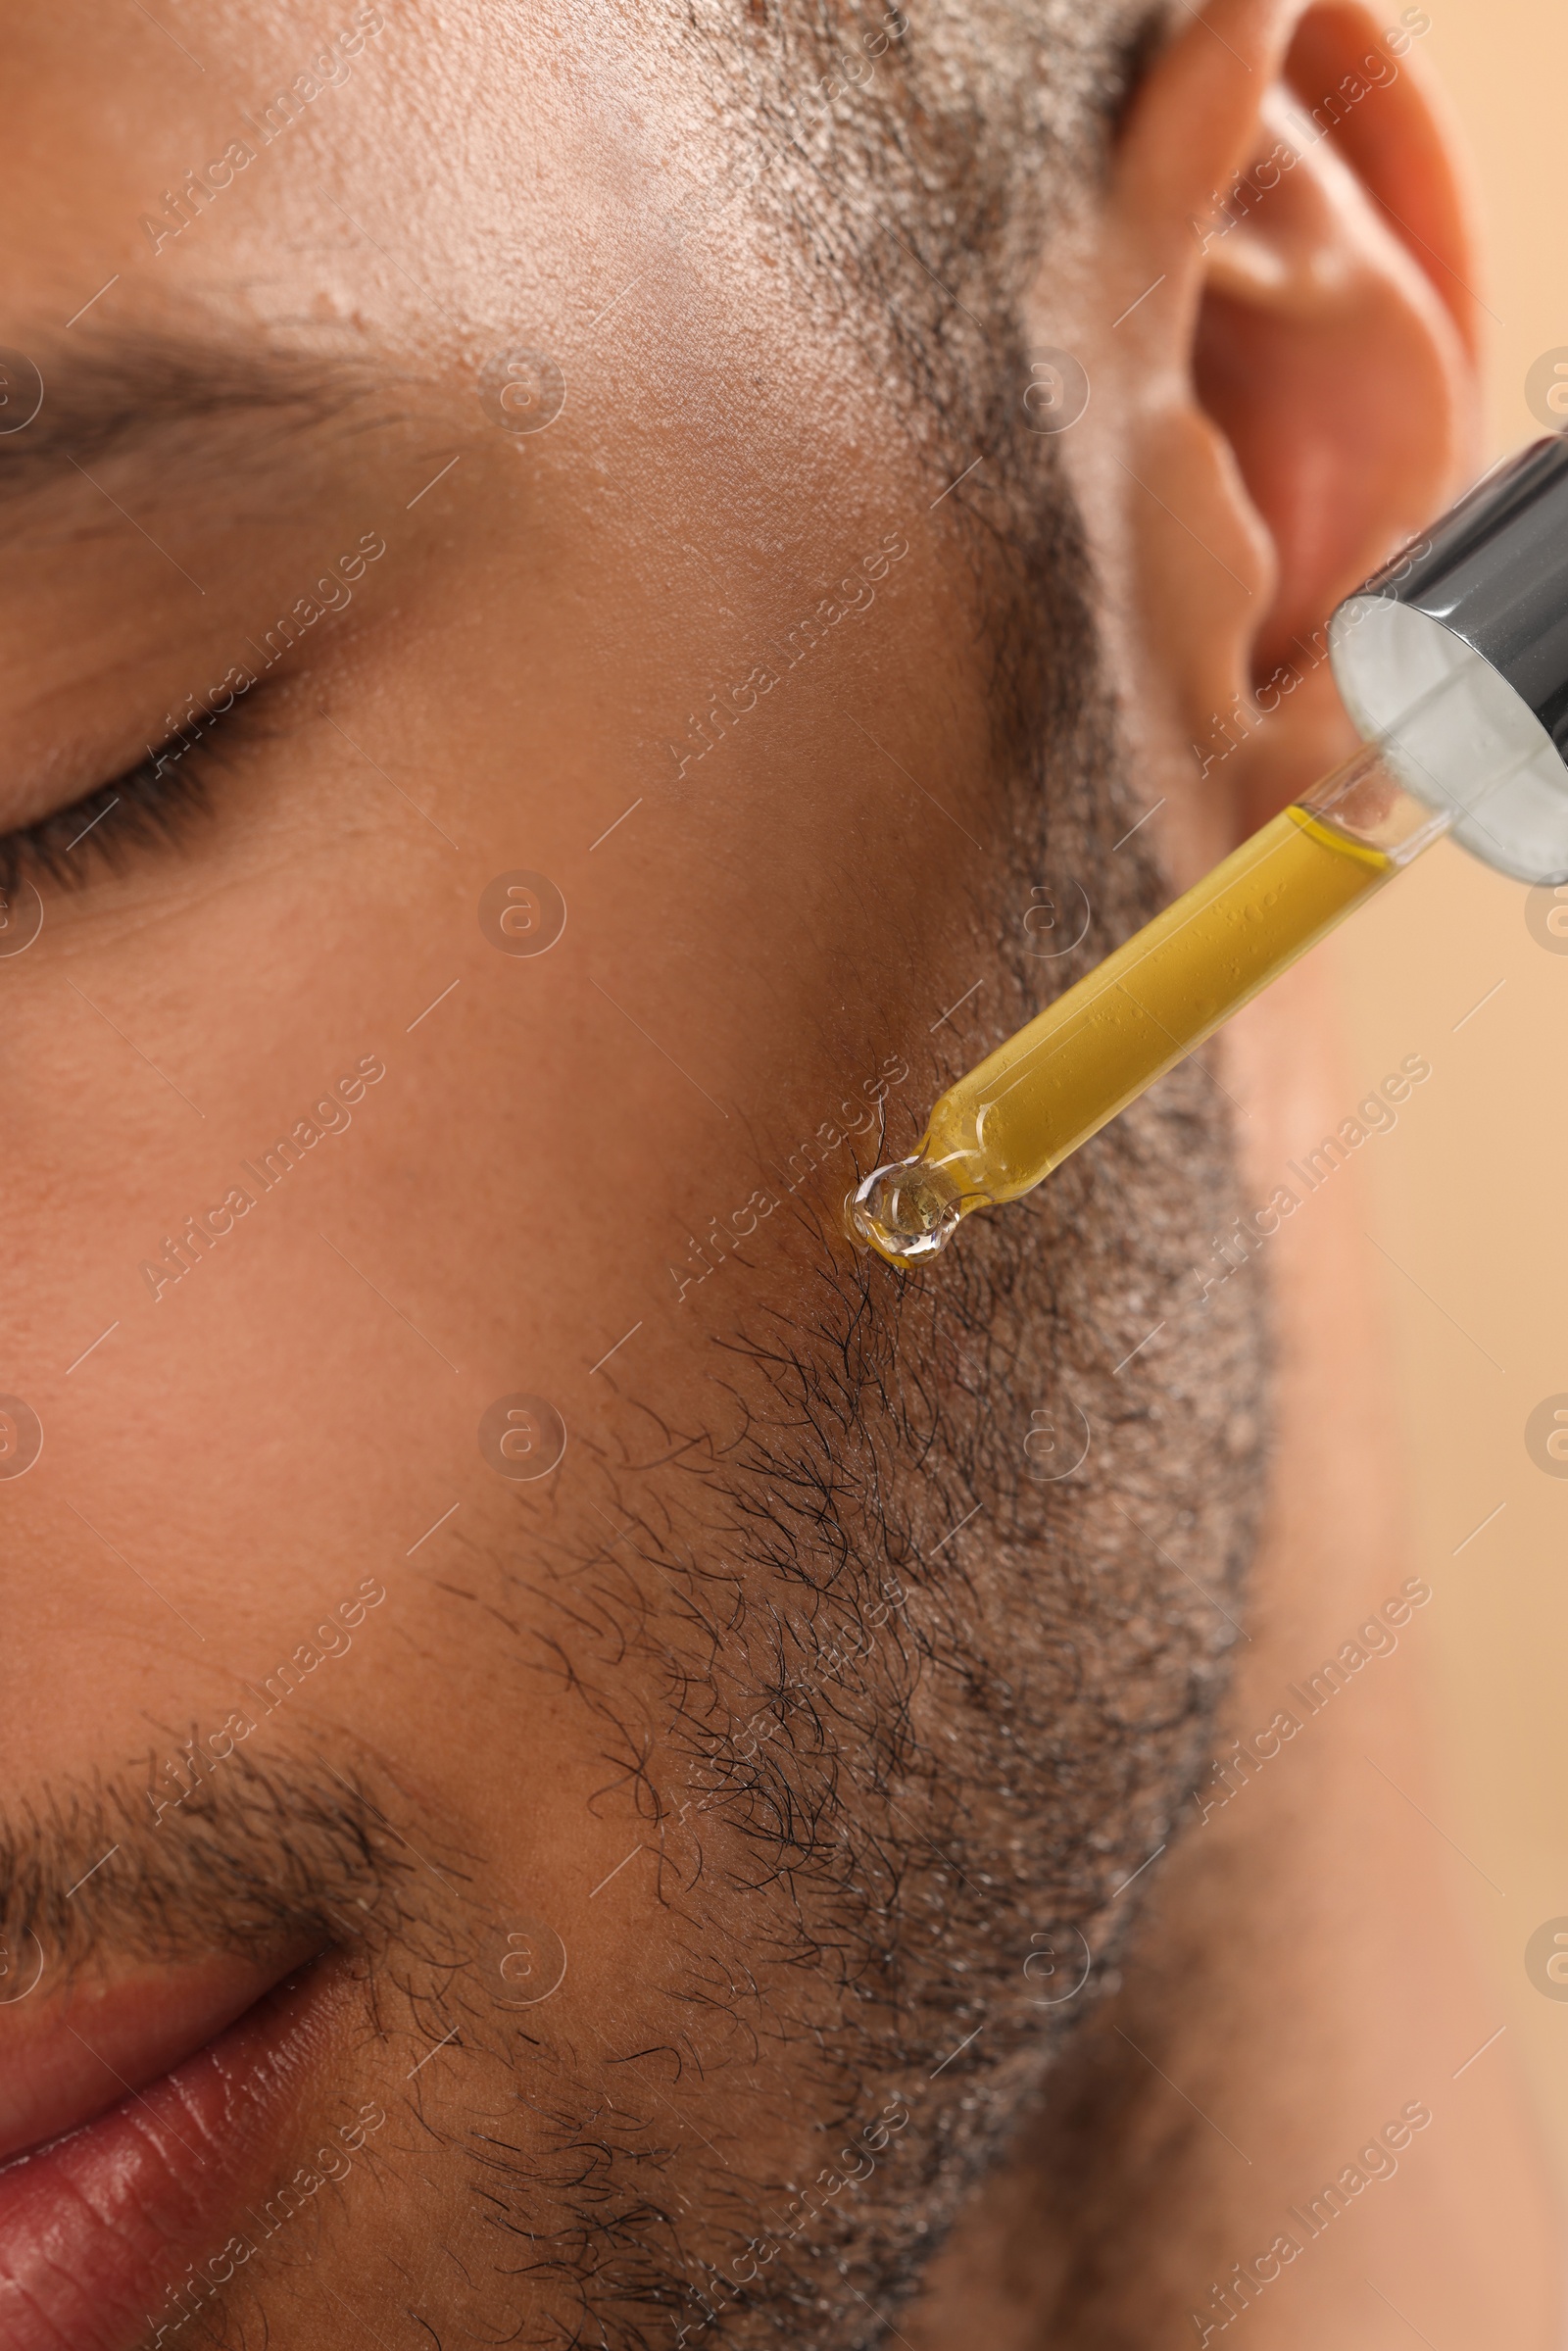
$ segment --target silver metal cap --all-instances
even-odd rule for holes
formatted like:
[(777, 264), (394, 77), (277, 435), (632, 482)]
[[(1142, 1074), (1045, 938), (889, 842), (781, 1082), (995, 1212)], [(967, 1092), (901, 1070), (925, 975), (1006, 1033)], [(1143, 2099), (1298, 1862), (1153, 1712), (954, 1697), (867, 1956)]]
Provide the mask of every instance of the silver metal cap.
[(1528, 883), (1568, 881), (1568, 436), (1554, 436), (1513, 456), (1482, 479), (1438, 524), (1338, 607), (1329, 627), (1331, 665), (1351, 716), (1368, 740), (1380, 740), (1405, 787), (1429, 806), (1453, 811), (1453, 836), (1486, 862)]

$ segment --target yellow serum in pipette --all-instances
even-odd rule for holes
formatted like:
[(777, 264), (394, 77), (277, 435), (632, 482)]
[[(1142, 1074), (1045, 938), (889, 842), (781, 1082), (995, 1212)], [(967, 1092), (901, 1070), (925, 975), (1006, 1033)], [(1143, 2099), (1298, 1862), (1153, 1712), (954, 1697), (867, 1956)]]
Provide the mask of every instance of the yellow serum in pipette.
[(896, 1265), (916, 1264), (942, 1248), (961, 1216), (974, 1207), (1006, 1203), (1034, 1187), (1397, 870), (1397, 860), (1299, 805), (1291, 805), (940, 1098), (914, 1157), (877, 1172), (855, 1197), (850, 1217), (858, 1235)]

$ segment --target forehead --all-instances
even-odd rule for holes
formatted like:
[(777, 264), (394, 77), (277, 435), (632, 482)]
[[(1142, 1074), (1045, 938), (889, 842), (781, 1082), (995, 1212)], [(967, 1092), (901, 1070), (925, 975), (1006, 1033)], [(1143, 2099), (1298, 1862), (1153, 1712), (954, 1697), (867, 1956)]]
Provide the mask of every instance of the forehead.
[(471, 0), (445, 7), (334, 0), (323, 10), (289, 0), (248, 6), (96, 9), (83, 0), (20, 0), (0, 20), (0, 58), (15, 123), (0, 159), (0, 200), (19, 228), (4, 262), (5, 342), (105, 331), (124, 316), (160, 328), (203, 316), (224, 329), (270, 333), (341, 349), (371, 339), (421, 352), (517, 329), (565, 342), (611, 304), (645, 253), (649, 226), (678, 206), (705, 166), (705, 127), (670, 45), (639, 36), (637, 56), (591, 4), (558, 17), (545, 7), (494, 12)]
[[(20, 0), (0, 16), (0, 66), (18, 128), (0, 152), (0, 207), (19, 227), (0, 263), (0, 361), (19, 405), (45, 379), (56, 423), (92, 444), (96, 405), (158, 412), (160, 354), (212, 354), (230, 392), (252, 372), (265, 395), (277, 359), (379, 379), (415, 408), (431, 392), (461, 428), (498, 420), (488, 408), (520, 375), (530, 394), (564, 386), (566, 429), (515, 440), (531, 488), (564, 522), (607, 483), (616, 491), (622, 539), (659, 506), (756, 533), (762, 519), (808, 527), (851, 464), (861, 485), (896, 465), (875, 371), (855, 364), (853, 323), (831, 320), (783, 249), (744, 164), (758, 134), (707, 91), (671, 13), (629, 27), (594, 0), (494, 11), (481, 0), (331, 0), (326, 11), (296, 0), (202, 7), (167, 0), (101, 13), (83, 0)], [(19, 479), (30, 461), (0, 431), (0, 469)]]

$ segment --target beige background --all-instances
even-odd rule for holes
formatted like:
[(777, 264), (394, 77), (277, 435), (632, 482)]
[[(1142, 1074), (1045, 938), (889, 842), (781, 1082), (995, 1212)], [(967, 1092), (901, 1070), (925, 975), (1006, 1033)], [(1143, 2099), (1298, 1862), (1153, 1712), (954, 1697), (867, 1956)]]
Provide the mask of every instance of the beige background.
[[(1442, 1746), (1435, 1828), (1459, 1847), (1503, 2024), (1534, 2086), (1568, 2200), (1568, 2008), (1532, 1988), (1522, 1959), (1532, 1930), (1568, 1910), (1568, 1483), (1542, 1474), (1524, 1450), (1524, 1421), (1539, 1399), (1568, 1389), (1568, 959), (1538, 945), (1524, 925), (1525, 891), (1442, 845), (1326, 947), (1347, 1004), (1351, 1076), (1369, 1085), (1410, 1052), (1425, 1053), (1435, 1072), (1405, 1107), (1398, 1130), (1368, 1143), (1373, 1241), (1395, 1340), (1419, 1566), (1437, 1590), (1431, 1620)], [(1489, 460), (1542, 434), (1523, 398), (1525, 371), (1542, 351), (1568, 344), (1568, 220), (1562, 149), (1568, 118), (1568, 9), (1562, 0), (1428, 0), (1433, 25), (1419, 52), (1441, 81), (1469, 147), (1485, 254), (1477, 291), (1489, 309)]]

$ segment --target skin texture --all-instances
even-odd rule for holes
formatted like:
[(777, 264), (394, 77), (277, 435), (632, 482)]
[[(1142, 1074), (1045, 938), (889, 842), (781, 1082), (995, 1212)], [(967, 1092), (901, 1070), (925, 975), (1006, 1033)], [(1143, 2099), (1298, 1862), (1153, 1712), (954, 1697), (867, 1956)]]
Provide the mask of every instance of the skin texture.
[[(1192, 1269), (1334, 1090), (1297, 1041), (1326, 1019), (1306, 974), (1250, 1022), (1250, 1066), (1183, 1069), (1021, 1208), (909, 1286), (850, 1250), (839, 1210), (857, 1172), (911, 1143), (932, 1095), (1344, 746), (1321, 666), (1210, 773), (1188, 747), (1464, 475), (1470, 384), (1461, 226), (1442, 144), (1406, 70), (1223, 239), (1194, 229), (1287, 104), (1379, 35), (1370, 18), (1232, 3), (1149, 51), (1110, 157), (1016, 189), (967, 328), (914, 367), (930, 275), (840, 231), (897, 117), (902, 54), (803, 121), (804, 150), (844, 149), (838, 213), (795, 161), (732, 201), (722, 172), (780, 106), (779, 27), (400, 12), (172, 234), (165, 199), (318, 55), (321, 26), (288, 5), (153, 22), (18, 7), (4, 24), (26, 138), (8, 152), (7, 338), (43, 371), (45, 406), (7, 445), (2, 818), (21, 825), (93, 800), (13, 866), (11, 904), (44, 903), (38, 941), (7, 961), (8, 1390), (39, 1416), (43, 1453), (1, 1493), (7, 1599), (8, 1949), (43, 1954), (38, 1987), (0, 2016), (0, 2050), (35, 2066), (60, 2018), (129, 2013), (148, 1980), (317, 1971), (317, 2035), (276, 2171), (373, 2104), (374, 2147), (189, 2319), (173, 2288), (208, 2244), (194, 2232), (137, 2312), (99, 2313), (87, 2351), (206, 2338), (318, 2351), (354, 2322), (388, 2343), (756, 2343), (959, 2345), (1004, 2279), (1018, 2341), (1130, 2345), (1188, 2320), (1269, 2202), (1196, 2152), (1117, 2057), (1116, 2020), (1176, 2080), (1222, 2063), (1215, 2015), (1257, 2052), (1234, 2131), (1288, 2108), (1304, 2173), (1404, 2079), (1383, 2034), (1413, 1947), (1443, 1949), (1407, 2030), (1411, 2066), (1466, 2034), (1478, 1998), (1446, 1932), (1445, 1887), (1398, 1811), (1357, 1834), (1389, 1936), (1322, 1904), (1291, 1949), (1321, 2062), (1283, 2076), (1244, 1955), (1277, 1930), (1252, 1854), (1298, 1905), (1355, 1797), (1331, 1745), (1129, 1886), (1206, 1776), (1257, 1525), (1273, 1526), (1236, 1713), (1389, 1574), (1365, 1505), (1382, 1466), (1323, 1301), (1361, 1280), (1348, 1238), (1281, 1291), (1281, 1463), (1311, 1425), (1345, 1484), (1266, 1482), (1263, 1283), (1232, 1283), (1197, 1307)], [(1482, 2250), (1509, 2214), (1508, 2341), (1546, 2340), (1545, 2229), (1527, 2141), (1504, 2071), (1379, 2219), (1389, 2256), (1479, 2299)], [(101, 794), (233, 669), (256, 681), (172, 763), (205, 788), (171, 841)], [(1247, 2319), (1259, 2341), (1396, 2339), (1324, 2262)], [(1078, 352), (1094, 395), (1072, 435), (1029, 431), (1027, 347)], [(486, 891), (548, 875), (566, 916), (546, 954), (514, 955)], [(990, 104), (1006, 34), (959, 12), (923, 37)], [(485, 1415), (543, 1397), (566, 1449), (520, 1482)], [(1073, 958), (1038, 955), (1041, 875), (1082, 888), (1095, 927)], [(525, 432), (500, 390), (512, 352), (549, 352), (564, 403)], [(1083, 1994), (1042, 2007), (1040, 1953), (1083, 1949)], [(1389, 1771), (1415, 1774), (1412, 1726), (1388, 1702)], [(1229, 1137), (1235, 1100), (1256, 1112), (1241, 1172)], [(943, 148), (893, 164), (929, 192)]]

